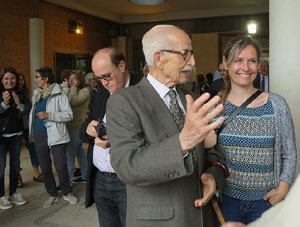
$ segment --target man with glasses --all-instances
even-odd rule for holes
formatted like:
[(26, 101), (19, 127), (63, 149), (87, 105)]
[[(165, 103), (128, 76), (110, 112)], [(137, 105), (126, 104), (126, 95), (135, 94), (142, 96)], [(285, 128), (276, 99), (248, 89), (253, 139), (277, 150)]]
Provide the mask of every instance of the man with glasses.
[(128, 72), (126, 67), (125, 58), (122, 52), (112, 47), (97, 50), (92, 60), (92, 68), (95, 75), (95, 80), (100, 81), (103, 85), (95, 95), (90, 105), (89, 117), (81, 127), (81, 137), (83, 141), (89, 143), (88, 154), (88, 173), (86, 189), (86, 207), (90, 206), (95, 202), (98, 211), (99, 223), (101, 227), (125, 227), (126, 207), (126, 185), (121, 182), (110, 163), (110, 150), (109, 139), (105, 132), (106, 118), (106, 102), (110, 95), (118, 90), (138, 83), (138, 78)]
[[(126, 225), (132, 227), (148, 226), (193, 227), (211, 226), (212, 222), (207, 220), (211, 217), (211, 208), (207, 204), (215, 192), (217, 187), (221, 191), (224, 177), (224, 170), (217, 166), (223, 162), (223, 155), (212, 149), (204, 152), (203, 141), (209, 133), (223, 122), (223, 117), (219, 118), (213, 123), (208, 123), (223, 110), (223, 106), (218, 104), (220, 97), (213, 97), (208, 103), (209, 93), (204, 94), (199, 98), (189, 95), (189, 91), (182, 89), (176, 85), (186, 83), (189, 72), (195, 64), (190, 37), (182, 30), (172, 25), (159, 25), (154, 27), (144, 35), (142, 42), (146, 62), (149, 67), (149, 73), (135, 86), (114, 93), (107, 102), (107, 130), (111, 147), (111, 164), (120, 178), (127, 186), (127, 210)], [(216, 105), (215, 109), (208, 113), (211, 108)]]

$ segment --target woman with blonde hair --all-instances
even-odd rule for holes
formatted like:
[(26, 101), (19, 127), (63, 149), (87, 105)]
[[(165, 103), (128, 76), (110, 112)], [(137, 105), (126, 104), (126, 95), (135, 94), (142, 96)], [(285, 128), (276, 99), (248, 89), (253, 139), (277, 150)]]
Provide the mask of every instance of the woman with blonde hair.
[[(262, 213), (270, 207), (275, 205), (285, 198), (294, 179), (296, 167), (296, 150), (294, 128), (290, 110), (284, 98), (276, 94), (272, 93), (263, 92), (256, 98), (245, 108), (223, 129), (218, 138), (218, 142), (223, 148), (225, 152), (226, 162), (230, 172), (230, 177), (225, 180), (223, 194), (223, 198), (220, 206), (226, 221), (231, 221), (240, 222), (247, 224), (260, 217)], [(228, 42), (223, 53), (223, 62), (228, 73), (224, 80), (225, 84), (223, 89), (219, 94), (225, 109), (222, 115), (227, 118), (253, 94), (258, 90), (253, 86), (253, 82), (256, 77), (260, 54), (260, 49), (258, 44), (251, 37), (245, 36), (241, 36), (233, 39)]]

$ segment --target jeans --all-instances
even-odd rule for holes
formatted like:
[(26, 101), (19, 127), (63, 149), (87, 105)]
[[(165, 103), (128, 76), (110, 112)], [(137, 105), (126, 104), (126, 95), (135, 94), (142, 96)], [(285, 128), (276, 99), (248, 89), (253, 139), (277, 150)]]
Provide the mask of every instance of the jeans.
[(32, 167), (39, 167), (38, 157), (37, 156), (34, 144), (33, 142), (29, 143), (29, 129), (24, 129), (23, 133), (23, 137), (25, 141), (25, 145), (29, 151), (30, 156), (32, 165)]
[(10, 161), (9, 182), (9, 196), (12, 196), (14, 192), (15, 193), (17, 188), (18, 178), (20, 170), (20, 160), (21, 144), (21, 140), (22, 136), (20, 135), (21, 136), (3, 137), (2, 138), (0, 142), (0, 197), (4, 196), (5, 194), (4, 180), (5, 178), (6, 156), (7, 152), (9, 152)]
[(99, 220), (99, 225), (102, 227), (126, 227), (126, 208), (127, 204), (126, 189), (126, 185), (119, 180), (118, 176), (110, 176), (97, 170), (95, 177), (94, 192), (93, 196), (97, 208)]
[(74, 169), (74, 167), (75, 155), (77, 158), (80, 166), (82, 179), (85, 180), (87, 179), (87, 167), (88, 163), (87, 160), (87, 156), (83, 148), (82, 147), (82, 142), (80, 138), (80, 129), (71, 129), (73, 130), (68, 130), (70, 138), (70, 141), (67, 146), (67, 159), (68, 171), (71, 184), (72, 182), (73, 175)]
[[(264, 200), (250, 201), (241, 200), (232, 198), (226, 195), (223, 195), (223, 199), (221, 203), (220, 204), (220, 208), (223, 214), (225, 221), (241, 222), (247, 225), (248, 224), (254, 221), (262, 215), (262, 213), (271, 207), (271, 204), (267, 201)], [(217, 226), (220, 226), (220, 223), (218, 223)]]
[(58, 192), (53, 174), (52, 167), (52, 161), (50, 156), (50, 152), (52, 153), (53, 157), (54, 164), (57, 172), (58, 173), (59, 183), (61, 187), (63, 195), (66, 195), (72, 191), (69, 181), (69, 177), (67, 169), (66, 156), (66, 150), (67, 144), (60, 144), (52, 146), (49, 148), (47, 140), (47, 133), (34, 133), (35, 146), (40, 164), (40, 165), (44, 179), (44, 182), (46, 190), (51, 196), (56, 197), (58, 196)]

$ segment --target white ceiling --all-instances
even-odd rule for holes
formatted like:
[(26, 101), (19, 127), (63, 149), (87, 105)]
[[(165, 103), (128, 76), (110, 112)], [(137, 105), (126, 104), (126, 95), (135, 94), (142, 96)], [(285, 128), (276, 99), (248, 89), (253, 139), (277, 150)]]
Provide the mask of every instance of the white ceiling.
[(132, 23), (153, 22), (171, 20), (189, 19), (235, 15), (244, 15), (266, 13), (269, 11), (269, 0), (168, 0), (163, 4), (159, 6), (142, 6), (136, 5), (126, 0), (44, 0), (47, 2), (68, 8), (101, 18), (119, 23)]

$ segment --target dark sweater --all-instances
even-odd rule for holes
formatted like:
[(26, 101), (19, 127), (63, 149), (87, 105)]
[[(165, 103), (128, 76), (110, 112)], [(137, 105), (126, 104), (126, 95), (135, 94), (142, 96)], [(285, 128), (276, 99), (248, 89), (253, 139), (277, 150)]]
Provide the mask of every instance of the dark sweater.
[[(23, 114), (19, 109), (18, 111), (17, 106), (12, 98), (10, 101), (10, 107), (3, 112), (1, 110), (0, 117), (0, 123), (1, 129), (6, 123), (5, 131), (1, 134), (7, 134), (16, 133), (22, 131), (23, 131), (24, 127), (23, 126)], [(15, 91), (18, 96), (19, 96), (20, 100), (21, 103), (25, 105), (24, 111), (27, 111), (28, 108), (30, 108), (30, 100), (27, 92), (21, 91)], [(0, 103), (2, 103), (3, 99), (2, 94), (0, 97)], [(4, 90), (1, 90), (1, 95)], [(3, 110), (1, 106), (0, 108)]]

